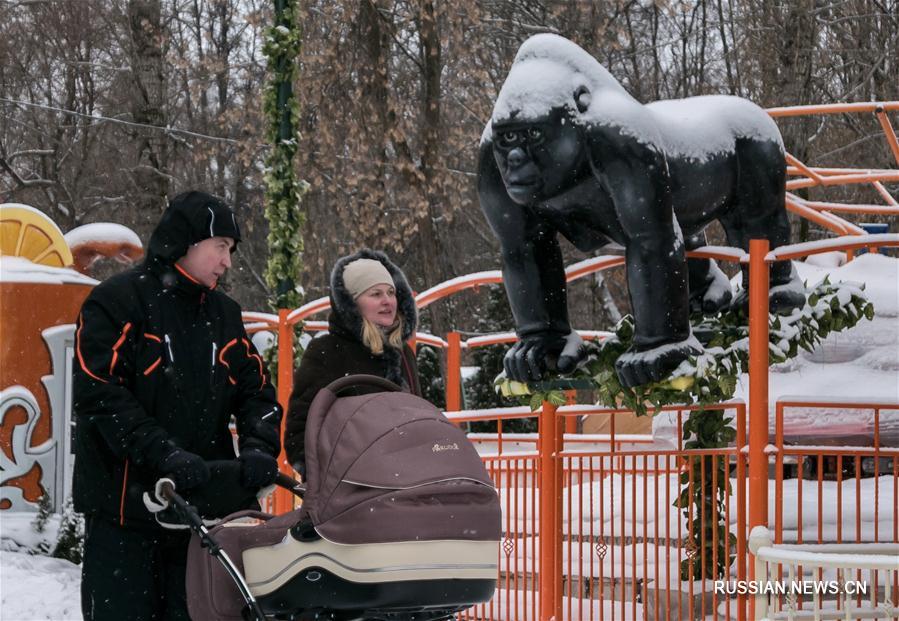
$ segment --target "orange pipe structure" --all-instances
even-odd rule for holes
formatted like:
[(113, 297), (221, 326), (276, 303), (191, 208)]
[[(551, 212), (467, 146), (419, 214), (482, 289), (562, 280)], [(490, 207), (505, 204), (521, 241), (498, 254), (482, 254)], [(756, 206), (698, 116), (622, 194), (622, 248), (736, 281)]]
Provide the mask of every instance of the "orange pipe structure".
[(899, 141), (893, 128), (886, 114), (884, 107), (881, 106), (877, 108), (875, 113), (887, 138), (888, 143), (896, 161), (899, 165)]
[(540, 555), (539, 578), (540, 600), (540, 621), (562, 621), (562, 539), (553, 534), (562, 532), (562, 497), (563, 485), (561, 463), (558, 457), (562, 449), (562, 438), (559, 432), (560, 418), (556, 416), (556, 406), (544, 401), (539, 417), (539, 435), (538, 446), (540, 473), (539, 521), (540, 527)]
[(899, 204), (893, 205), (853, 204), (837, 203), (818, 201), (805, 201), (804, 205), (813, 209), (820, 211), (851, 213), (870, 215), (899, 215)]
[[(829, 186), (855, 184), (881, 182), (894, 182), (899, 181), (899, 171), (887, 171), (879, 173), (869, 173), (866, 171), (861, 171), (854, 173), (822, 177), (820, 185)], [(787, 190), (817, 186), (819, 182), (814, 179), (808, 178), (804, 179), (796, 179), (785, 182)]]
[(461, 393), (462, 389), (461, 374), (461, 334), (456, 331), (452, 331), (447, 334), (447, 357), (445, 395), (447, 411), (458, 411), (462, 409), (461, 402)]
[(869, 112), (874, 113), (879, 110), (890, 111), (899, 111), (899, 101), (891, 102), (866, 102), (837, 104), (805, 105), (786, 107), (777, 107), (765, 109), (767, 113), (774, 118), (795, 116)]
[(843, 237), (815, 242), (802, 243), (779, 247), (769, 252), (766, 256), (765, 261), (775, 261), (790, 260), (833, 251), (843, 250), (850, 251), (862, 248), (899, 247), (899, 234), (849, 235)]
[(828, 230), (838, 233), (839, 235), (856, 234), (860, 234), (864, 232), (862, 229), (826, 212), (820, 212), (807, 206), (806, 202), (798, 197), (788, 193), (785, 200), (786, 209), (792, 212), (811, 221)]
[[(278, 376), (277, 397), (283, 412), (281, 427), (281, 436), (283, 439), (287, 416), (286, 413), (292, 385), (293, 361), (293, 329), (287, 320), (289, 309), (279, 309), (278, 318)], [(272, 509), (275, 514), (286, 513), (294, 508), (294, 497), (292, 493), (278, 486), (274, 494)], [(279, 459), (279, 469), (283, 472), (290, 474), (294, 471), (287, 461), (283, 447)]]
[(899, 206), (899, 202), (887, 191), (880, 181), (873, 182), (873, 186), (889, 205), (895, 206)]
[(788, 165), (788, 174), (798, 174), (796, 173), (790, 173), (792, 165), (798, 172), (816, 181), (820, 184), (824, 183), (823, 177), (817, 172), (815, 170), (808, 167), (794, 156), (789, 153), (785, 153), (786, 160)]

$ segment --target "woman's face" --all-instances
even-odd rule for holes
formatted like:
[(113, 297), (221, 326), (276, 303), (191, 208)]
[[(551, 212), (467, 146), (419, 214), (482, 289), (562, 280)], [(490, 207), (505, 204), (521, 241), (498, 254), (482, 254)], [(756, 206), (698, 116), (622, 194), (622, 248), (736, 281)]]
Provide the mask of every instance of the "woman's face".
[(358, 296), (356, 302), (362, 317), (381, 327), (389, 327), (394, 324), (397, 312), (397, 302), (395, 288), (387, 284), (379, 284), (371, 287)]

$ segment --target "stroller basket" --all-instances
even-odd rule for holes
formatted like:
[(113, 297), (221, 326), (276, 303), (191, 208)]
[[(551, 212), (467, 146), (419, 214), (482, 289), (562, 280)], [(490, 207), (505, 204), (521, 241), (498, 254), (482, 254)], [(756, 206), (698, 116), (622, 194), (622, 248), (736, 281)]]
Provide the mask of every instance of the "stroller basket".
[[(496, 491), (476, 451), (462, 432), (429, 403), (382, 379), (369, 376), (351, 376), (337, 381), (318, 393), (311, 407), (306, 427), (307, 484), (301, 509), (276, 517), (254, 513), (265, 522), (250, 527), (227, 521), (209, 532), (237, 565), (260, 609), (272, 618), (440, 620), (493, 597), (497, 579), (501, 513)], [(201, 543), (194, 537), (189, 556), (188, 579), (189, 608), (193, 619), (241, 619), (242, 599), (224, 569), (201, 551)], [(361, 385), (387, 391), (339, 398), (343, 388)]]

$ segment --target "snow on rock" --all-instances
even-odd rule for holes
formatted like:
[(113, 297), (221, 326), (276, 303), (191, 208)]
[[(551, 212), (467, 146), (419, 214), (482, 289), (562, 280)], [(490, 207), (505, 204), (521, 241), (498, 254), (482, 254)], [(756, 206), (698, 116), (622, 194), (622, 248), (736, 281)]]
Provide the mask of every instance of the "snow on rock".
[(11, 283), (58, 284), (67, 284), (96, 285), (99, 281), (81, 274), (73, 269), (48, 266), (34, 263), (24, 258), (11, 256), (0, 256), (0, 282)]
[(23, 512), (3, 511), (2, 516), (2, 529), (0, 533), (1, 549), (6, 550), (19, 551), (36, 550), (40, 544), (51, 547), (57, 539), (60, 522), (60, 516), (56, 514), (50, 515), (42, 533), (37, 533), (34, 526), (34, 522), (37, 514), (30, 512)]
[(88, 224), (74, 228), (63, 236), (71, 249), (79, 245), (97, 242), (121, 244), (129, 244), (141, 248), (142, 244), (140, 238), (129, 227), (114, 223), (101, 222)]
[(804, 262), (808, 265), (812, 265), (827, 268), (836, 268), (846, 264), (847, 260), (847, 256), (845, 252), (838, 251), (834, 251), (808, 256)]
[[(899, 259), (882, 254), (866, 253), (830, 272), (830, 281), (835, 282), (864, 282), (866, 295), (875, 308), (876, 315), (880, 317), (899, 317)], [(813, 280), (800, 271), (800, 276), (807, 280)]]

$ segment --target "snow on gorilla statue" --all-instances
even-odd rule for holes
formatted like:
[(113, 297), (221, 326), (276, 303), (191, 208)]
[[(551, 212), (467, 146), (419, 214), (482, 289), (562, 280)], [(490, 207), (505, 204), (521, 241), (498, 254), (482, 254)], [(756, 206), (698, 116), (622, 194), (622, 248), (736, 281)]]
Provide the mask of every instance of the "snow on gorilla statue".
[[(507, 376), (524, 382), (542, 379), (550, 359), (562, 373), (572, 370), (583, 355), (579, 337), (571, 329), (568, 319), (565, 276), (557, 233), (561, 233), (579, 250), (592, 251), (614, 241), (626, 249), (626, 275), (636, 325), (633, 346), (615, 363), (618, 376), (626, 387), (663, 379), (687, 356), (702, 350), (689, 325), (690, 308), (711, 314), (732, 305), (746, 306), (745, 293), (733, 300), (729, 280), (711, 259), (686, 259), (684, 251), (706, 245), (704, 227), (716, 218), (723, 225), (729, 244), (747, 250), (751, 238), (768, 238), (773, 248), (789, 242), (789, 227), (784, 205), (786, 156), (777, 126), (762, 109), (747, 100), (728, 96), (709, 96), (642, 104), (632, 98), (598, 62), (576, 44), (556, 35), (542, 34), (530, 38), (520, 47), (481, 139), (478, 184), (480, 204), (502, 248), (503, 278), (520, 339), (505, 356)], [(804, 295), (788, 261), (770, 266), (771, 309), (782, 311), (804, 304)]]

